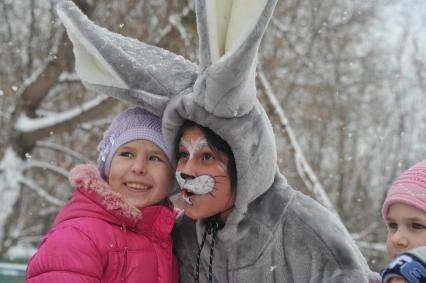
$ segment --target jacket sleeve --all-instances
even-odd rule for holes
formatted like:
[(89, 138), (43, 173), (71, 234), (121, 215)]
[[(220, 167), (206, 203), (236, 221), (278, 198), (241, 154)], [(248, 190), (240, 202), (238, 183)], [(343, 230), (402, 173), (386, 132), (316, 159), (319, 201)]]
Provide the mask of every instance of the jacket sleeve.
[(378, 273), (372, 272), (368, 266), (366, 261), (350, 236), (346, 229), (335, 216), (323, 207), (308, 197), (299, 195), (297, 200), (292, 204), (293, 208), (290, 209), (289, 218), (283, 232), (285, 237), (284, 242), (284, 248), (286, 261), (291, 271), (294, 282), (318, 282), (339, 283), (352, 282), (377, 283), (381, 281)]
[(26, 278), (28, 283), (47, 282), (54, 282), (75, 283), (79, 282), (89, 283), (100, 282), (103, 269), (103, 262), (101, 254), (91, 239), (83, 232), (76, 228), (70, 226), (52, 230), (42, 241), (37, 252), (31, 259), (28, 265)]

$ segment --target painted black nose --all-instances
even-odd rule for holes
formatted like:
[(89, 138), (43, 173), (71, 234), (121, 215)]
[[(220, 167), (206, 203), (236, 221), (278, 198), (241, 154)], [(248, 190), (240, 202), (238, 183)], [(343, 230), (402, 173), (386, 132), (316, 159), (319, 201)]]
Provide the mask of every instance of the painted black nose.
[(196, 176), (189, 175), (181, 172), (180, 175), (182, 179), (187, 180), (194, 179), (195, 177)]

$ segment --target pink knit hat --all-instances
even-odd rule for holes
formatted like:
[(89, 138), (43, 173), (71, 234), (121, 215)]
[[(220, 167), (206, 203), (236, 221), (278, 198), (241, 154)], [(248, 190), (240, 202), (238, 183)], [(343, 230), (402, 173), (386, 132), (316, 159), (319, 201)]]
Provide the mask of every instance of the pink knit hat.
[(388, 214), (390, 206), (395, 203), (400, 203), (409, 205), (419, 209), (426, 213), (426, 160), (423, 160), (408, 169), (399, 176), (394, 182), (388, 192), (388, 194), (384, 202), (382, 210), (382, 214), (385, 221), (386, 221)]

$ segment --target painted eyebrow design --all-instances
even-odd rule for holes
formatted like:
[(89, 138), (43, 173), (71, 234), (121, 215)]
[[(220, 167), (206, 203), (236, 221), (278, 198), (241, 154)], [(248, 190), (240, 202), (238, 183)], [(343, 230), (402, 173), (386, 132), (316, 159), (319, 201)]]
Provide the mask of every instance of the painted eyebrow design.
[(196, 152), (202, 148), (208, 146), (206, 147), (210, 147), (207, 141), (204, 137), (199, 137), (198, 139), (187, 142), (185, 140), (181, 140), (179, 144), (180, 147), (185, 147), (187, 150), (189, 154), (189, 159), (192, 159), (195, 153)]
[(179, 146), (182, 147), (198, 149), (205, 146), (209, 146), (209, 145), (205, 139), (202, 139), (200, 138), (194, 141), (188, 142), (187, 142), (183, 140), (180, 141)]

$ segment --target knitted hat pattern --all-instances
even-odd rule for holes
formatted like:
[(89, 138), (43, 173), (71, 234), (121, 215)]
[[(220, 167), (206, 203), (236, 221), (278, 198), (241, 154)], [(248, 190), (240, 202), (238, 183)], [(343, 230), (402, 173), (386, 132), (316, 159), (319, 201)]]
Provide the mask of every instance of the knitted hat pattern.
[(115, 117), (109, 127), (105, 132), (97, 148), (99, 153), (97, 164), (100, 174), (105, 180), (109, 174), (112, 159), (117, 150), (123, 145), (132, 141), (140, 139), (147, 140), (158, 146), (166, 155), (170, 159), (170, 155), (165, 145), (161, 130), (161, 120), (156, 116), (141, 108), (132, 108), (122, 112)]
[(384, 202), (382, 210), (382, 214), (385, 221), (386, 221), (388, 215), (389, 209), (392, 204), (399, 203), (405, 204), (414, 207), (423, 211), (426, 213), (426, 160), (424, 160), (414, 165), (401, 174), (394, 182), (390, 188), (387, 196)]

